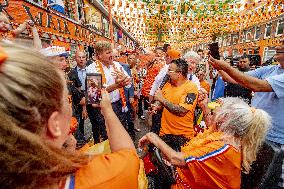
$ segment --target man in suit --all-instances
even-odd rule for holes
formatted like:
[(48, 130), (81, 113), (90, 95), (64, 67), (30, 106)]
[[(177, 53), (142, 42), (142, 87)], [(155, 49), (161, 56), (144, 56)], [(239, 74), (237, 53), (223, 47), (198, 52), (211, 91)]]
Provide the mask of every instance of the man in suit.
[[(75, 86), (80, 94), (79, 94), (75, 96), (71, 96), (75, 99), (73, 106), (74, 112), (79, 123), (79, 130), (82, 136), (84, 136), (84, 120), (86, 119), (87, 115), (85, 100), (84, 94), (86, 89), (85, 87), (86, 71), (86, 56), (85, 52), (81, 51), (77, 51), (75, 55), (75, 59), (77, 64), (77, 66), (70, 71), (68, 75), (70, 81), (72, 81)], [(83, 140), (85, 140), (84, 137)]]

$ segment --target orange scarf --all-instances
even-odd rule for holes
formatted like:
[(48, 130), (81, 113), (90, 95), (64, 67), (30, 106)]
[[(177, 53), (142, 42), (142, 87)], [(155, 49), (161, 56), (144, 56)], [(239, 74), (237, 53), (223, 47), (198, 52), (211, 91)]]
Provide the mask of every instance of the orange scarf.
[[(122, 110), (123, 112), (127, 112), (128, 110), (126, 103), (126, 98), (124, 92), (124, 88), (119, 88), (119, 92), (122, 102)], [(105, 74), (103, 69), (102, 64), (99, 60), (96, 60), (95, 62), (98, 67), (99, 70), (102, 75), (102, 83), (105, 84), (106, 84), (106, 79)], [(114, 66), (116, 65), (112, 64), (113, 67), (116, 67)]]

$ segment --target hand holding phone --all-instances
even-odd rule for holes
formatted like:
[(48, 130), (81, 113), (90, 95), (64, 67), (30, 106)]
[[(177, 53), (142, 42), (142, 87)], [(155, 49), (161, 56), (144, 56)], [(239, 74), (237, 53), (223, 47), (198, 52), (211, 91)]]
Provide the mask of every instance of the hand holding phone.
[(87, 87), (86, 94), (87, 104), (100, 104), (101, 98), (102, 98), (101, 94), (102, 84), (102, 76), (103, 75), (95, 73), (97, 74), (87, 74), (86, 77), (86, 89)]
[(213, 43), (209, 44), (209, 54), (215, 59), (220, 60), (220, 56), (218, 42)]

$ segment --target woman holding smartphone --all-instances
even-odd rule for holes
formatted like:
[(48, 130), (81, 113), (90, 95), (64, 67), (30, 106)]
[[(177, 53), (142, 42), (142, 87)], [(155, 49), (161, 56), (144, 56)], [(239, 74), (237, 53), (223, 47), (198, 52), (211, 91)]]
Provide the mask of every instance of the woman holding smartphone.
[(138, 182), (139, 160), (134, 145), (130, 137), (121, 124), (112, 109), (107, 91), (102, 91), (101, 110), (106, 122), (107, 129), (110, 146), (112, 153), (103, 155), (88, 155), (80, 153), (76, 151), (68, 151), (62, 146), (70, 136), (71, 108), (68, 101), (68, 94), (65, 80), (62, 71), (59, 70), (55, 64), (50, 62), (44, 57), (37, 52), (1, 43), (0, 56), (0, 141), (0, 182), (1, 188), (9, 189), (20, 188), (50, 188), (54, 189), (69, 188), (81, 189), (82, 188), (110, 188), (114, 189), (123, 188), (138, 188)]

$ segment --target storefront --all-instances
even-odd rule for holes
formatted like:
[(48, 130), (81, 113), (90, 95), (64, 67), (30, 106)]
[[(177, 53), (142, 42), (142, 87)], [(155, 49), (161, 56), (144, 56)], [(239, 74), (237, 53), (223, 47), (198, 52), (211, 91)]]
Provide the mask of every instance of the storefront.
[[(103, 7), (96, 8), (94, 1), (91, 2), (87, 0), (70, 0), (62, 1), (63, 3), (55, 4), (47, 0), (6, 0), (0, 5), (2, 9), (8, 16), (14, 28), (26, 20), (31, 20), (35, 22), (41, 38), (45, 41), (50, 41), (54, 45), (63, 46), (73, 51), (79, 48), (84, 49), (82, 48), (92, 47), (95, 41), (104, 40), (111, 41), (110, 36), (110, 32), (116, 32), (114, 31), (110, 31), (110, 24), (108, 18), (108, 12)], [(120, 25), (114, 25), (119, 30), (123, 30), (123, 35), (129, 38), (129, 43), (134, 43), (134, 38), (127, 33)], [(31, 36), (26, 32), (18, 40), (27, 43), (27, 41), (31, 40)], [(126, 46), (128, 44), (121, 44)], [(104, 9), (104, 12), (100, 9)]]

